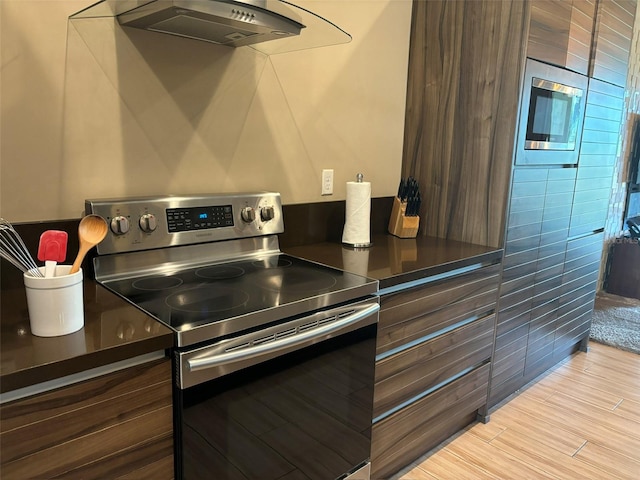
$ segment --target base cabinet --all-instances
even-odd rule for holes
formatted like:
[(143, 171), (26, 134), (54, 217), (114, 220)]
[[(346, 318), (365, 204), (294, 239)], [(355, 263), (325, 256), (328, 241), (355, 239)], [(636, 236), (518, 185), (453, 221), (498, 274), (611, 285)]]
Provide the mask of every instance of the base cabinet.
[(127, 478), (160, 480), (173, 478), (173, 433), (171, 365), (169, 358), (139, 365), (49, 392), (6, 403), (0, 406), (0, 441), (2, 478), (6, 480), (34, 478), (80, 478), (84, 479)]
[(372, 429), (372, 479), (381, 480), (389, 477), (476, 419), (479, 410), (486, 405), (491, 356), (495, 331), (495, 311), (501, 265), (492, 263), (439, 280), (387, 294), (382, 293), (377, 345), (376, 382), (374, 392), (374, 421)]
[(423, 397), (397, 412), (374, 424), (372, 438), (372, 479), (378, 480), (388, 478), (400, 469), (408, 465), (414, 460), (477, 419), (477, 411), (486, 403), (489, 374), (489, 365), (485, 364), (439, 388), (431, 390)]

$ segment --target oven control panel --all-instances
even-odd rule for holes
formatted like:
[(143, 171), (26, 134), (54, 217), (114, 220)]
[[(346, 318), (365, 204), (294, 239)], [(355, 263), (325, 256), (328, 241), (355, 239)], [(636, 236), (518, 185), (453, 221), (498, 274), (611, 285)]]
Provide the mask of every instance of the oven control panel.
[(113, 199), (97, 199), (84, 201), (86, 214), (97, 214), (104, 217), (110, 227), (107, 236), (97, 247), (98, 254), (122, 253), (174, 246), (195, 244), (276, 234), (284, 232), (280, 194), (272, 192), (253, 193), (144, 197)]

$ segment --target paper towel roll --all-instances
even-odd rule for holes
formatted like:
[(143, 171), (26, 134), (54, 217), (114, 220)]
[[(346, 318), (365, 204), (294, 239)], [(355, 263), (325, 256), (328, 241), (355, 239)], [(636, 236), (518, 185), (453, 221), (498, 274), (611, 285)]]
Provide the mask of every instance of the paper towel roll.
[(371, 194), (371, 186), (370, 182), (347, 182), (345, 222), (342, 239), (343, 243), (351, 246), (360, 247), (364, 247), (371, 246), (370, 237), (370, 216)]

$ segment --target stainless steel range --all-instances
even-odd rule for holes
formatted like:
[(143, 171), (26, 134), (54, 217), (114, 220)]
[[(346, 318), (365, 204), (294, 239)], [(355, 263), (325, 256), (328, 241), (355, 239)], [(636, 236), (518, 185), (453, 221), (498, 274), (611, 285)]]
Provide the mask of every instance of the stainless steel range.
[(94, 264), (97, 281), (175, 331), (174, 366), (174, 406), (176, 430), (176, 478), (254, 479), (261, 480), (288, 478), (331, 480), (339, 478), (368, 479), (376, 333), (378, 314), (377, 281), (283, 254), (280, 250), (277, 234), (284, 231), (281, 201), (278, 193), (225, 194), (86, 200), (86, 212), (102, 215), (110, 225), (110, 235), (98, 246)]

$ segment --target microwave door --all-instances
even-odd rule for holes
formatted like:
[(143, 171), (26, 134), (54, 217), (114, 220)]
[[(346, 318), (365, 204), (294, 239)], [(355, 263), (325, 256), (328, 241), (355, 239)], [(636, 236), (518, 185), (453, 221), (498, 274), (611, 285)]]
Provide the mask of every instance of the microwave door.
[(588, 80), (585, 76), (566, 70), (529, 59), (525, 71), (523, 86), (515, 163), (519, 165), (577, 165), (582, 129)]
[(527, 131), (524, 149), (568, 150), (574, 150), (576, 143), (577, 127), (579, 120), (581, 101), (584, 92), (580, 89), (533, 77), (532, 82), (530, 104), (528, 115)]

